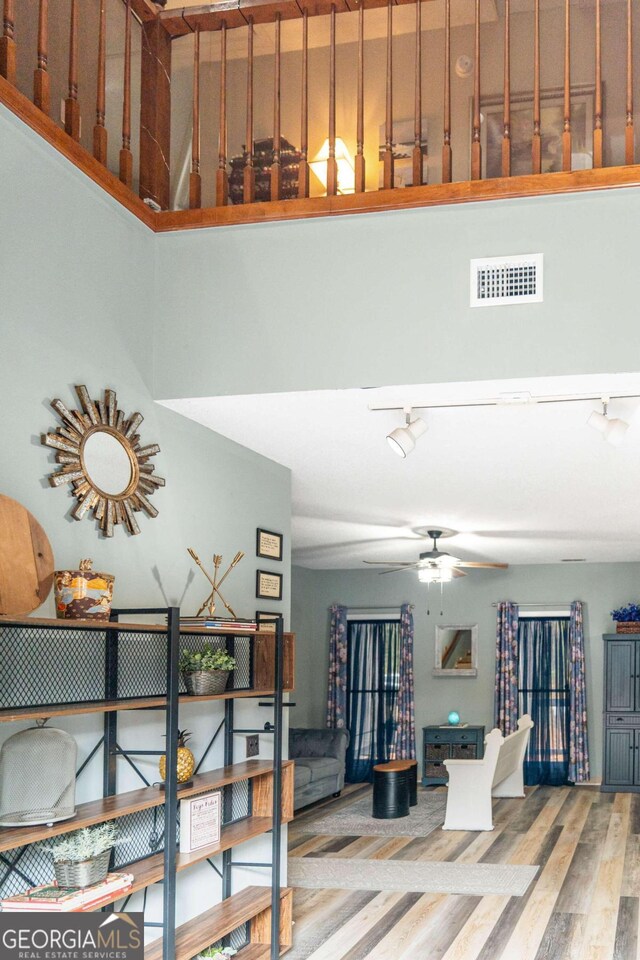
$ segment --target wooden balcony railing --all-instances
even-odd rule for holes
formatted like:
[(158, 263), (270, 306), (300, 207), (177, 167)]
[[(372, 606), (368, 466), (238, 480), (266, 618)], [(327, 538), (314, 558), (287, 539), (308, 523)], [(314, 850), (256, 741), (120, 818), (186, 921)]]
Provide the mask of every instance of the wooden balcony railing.
[(233, 0), (169, 10), (145, 0), (2, 0), (3, 19), (0, 40), (0, 100), (155, 230), (357, 212), (640, 184), (640, 169), (635, 162), (634, 91), (638, 81), (635, 0), (556, 1), (550, 5), (533, 0), (513, 13), (510, 0)]

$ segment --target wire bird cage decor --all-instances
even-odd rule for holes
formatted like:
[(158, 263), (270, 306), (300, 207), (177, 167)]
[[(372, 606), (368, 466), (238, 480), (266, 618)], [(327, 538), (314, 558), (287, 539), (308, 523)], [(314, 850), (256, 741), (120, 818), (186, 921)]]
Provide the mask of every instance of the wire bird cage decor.
[(36, 725), (6, 739), (0, 751), (0, 826), (20, 826), (32, 824), (48, 824), (72, 818), (76, 814), (75, 801), (77, 746), (75, 739), (63, 730)]

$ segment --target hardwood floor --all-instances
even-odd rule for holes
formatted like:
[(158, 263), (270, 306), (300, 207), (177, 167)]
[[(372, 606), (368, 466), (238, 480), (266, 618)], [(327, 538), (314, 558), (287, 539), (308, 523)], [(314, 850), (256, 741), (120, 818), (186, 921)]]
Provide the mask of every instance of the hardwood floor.
[(294, 889), (294, 944), (290, 960), (490, 960), (640, 960), (640, 794), (602, 794), (596, 787), (528, 788), (525, 800), (504, 799), (494, 802), (494, 832), (472, 833), (436, 830), (427, 837), (355, 837), (317, 836), (304, 831), (314, 817), (327, 812), (329, 805), (346, 805), (363, 796), (370, 787), (349, 787), (341, 798), (303, 811), (289, 827), (289, 857), (367, 858), (523, 864), (540, 864), (539, 872), (524, 897), (492, 896), (480, 897), (391, 892)]

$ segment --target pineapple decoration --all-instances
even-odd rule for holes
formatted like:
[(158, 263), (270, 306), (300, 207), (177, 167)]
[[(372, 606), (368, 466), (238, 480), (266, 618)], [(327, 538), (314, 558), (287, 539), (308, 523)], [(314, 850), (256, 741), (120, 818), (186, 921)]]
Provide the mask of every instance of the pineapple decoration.
[[(191, 778), (194, 772), (195, 766), (195, 760), (193, 752), (186, 745), (188, 741), (191, 737), (191, 733), (187, 729), (178, 731), (177, 770), (177, 782), (180, 784), (186, 784)], [(162, 781), (166, 780), (166, 755), (162, 755), (159, 760), (159, 770)]]

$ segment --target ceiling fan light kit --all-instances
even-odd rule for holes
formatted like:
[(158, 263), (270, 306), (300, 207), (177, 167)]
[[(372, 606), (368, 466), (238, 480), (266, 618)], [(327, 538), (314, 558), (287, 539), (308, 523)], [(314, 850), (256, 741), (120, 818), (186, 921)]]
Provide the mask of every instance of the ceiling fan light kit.
[(586, 423), (601, 434), (603, 439), (611, 445), (618, 446), (623, 441), (630, 424), (620, 418), (610, 418), (608, 415), (608, 408), (609, 398), (602, 398), (603, 412), (592, 411)]
[(391, 433), (387, 435), (387, 440), (392, 450), (399, 456), (404, 459), (415, 448), (416, 442), (428, 429), (425, 421), (420, 418), (411, 419), (412, 415), (411, 409), (405, 409), (405, 426), (394, 429)]

